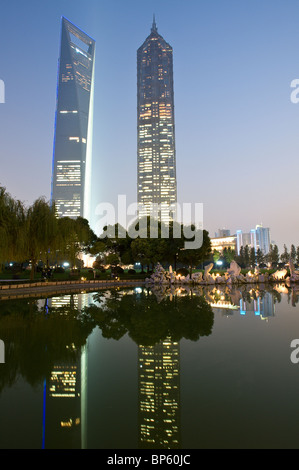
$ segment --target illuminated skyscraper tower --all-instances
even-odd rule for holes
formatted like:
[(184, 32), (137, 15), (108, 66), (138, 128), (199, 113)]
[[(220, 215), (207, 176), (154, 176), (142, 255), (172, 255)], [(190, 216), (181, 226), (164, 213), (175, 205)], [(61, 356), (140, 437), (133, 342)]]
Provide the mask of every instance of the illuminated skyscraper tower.
[(80, 216), (89, 219), (91, 161), (92, 141), (93, 104), (94, 63), (95, 59), (95, 41), (67, 20), (62, 17), (61, 32), (61, 43), (58, 76), (56, 113), (51, 198), (55, 202), (59, 216), (68, 216), (74, 218)]
[[(176, 173), (175, 138), (174, 109), (173, 73), (173, 49), (158, 33), (154, 18), (150, 34), (137, 52), (137, 128), (138, 164), (138, 192), (137, 201), (147, 210), (140, 211), (139, 215), (145, 215), (152, 204), (169, 206), (177, 201)], [(161, 212), (161, 220), (169, 220), (169, 209)]]

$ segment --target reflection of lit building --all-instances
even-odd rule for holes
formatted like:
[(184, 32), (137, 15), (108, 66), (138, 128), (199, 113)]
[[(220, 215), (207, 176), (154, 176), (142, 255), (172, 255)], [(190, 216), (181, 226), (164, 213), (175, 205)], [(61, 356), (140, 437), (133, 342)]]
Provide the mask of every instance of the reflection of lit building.
[(212, 252), (215, 250), (220, 252), (221, 254), (225, 248), (234, 251), (236, 250), (236, 236), (224, 236), (226, 237), (221, 237), (211, 238), (211, 246)]
[(79, 356), (77, 361), (57, 364), (53, 367), (49, 380), (45, 385), (45, 391), (46, 397), (44, 405), (45, 411), (45, 421), (44, 423), (45, 431), (44, 447), (48, 449), (59, 448), (82, 448), (86, 430), (86, 418), (83, 414), (86, 408), (82, 405), (86, 399), (86, 390), (82, 389), (82, 380), (85, 364), (81, 362), (85, 354), (83, 350), (81, 357)]
[(263, 296), (257, 296), (256, 298), (252, 298), (248, 301), (243, 299), (240, 300), (240, 315), (253, 314), (258, 316), (262, 319), (266, 319), (271, 316), (274, 316), (275, 312), (275, 307), (274, 303), (273, 296), (270, 292), (264, 292)]
[(171, 46), (158, 34), (155, 20), (152, 26), (151, 33), (139, 49), (137, 53), (137, 80), (138, 148), (138, 177), (137, 200), (145, 209), (139, 211), (140, 216), (148, 214), (152, 204), (165, 205), (165, 210), (161, 209), (160, 217), (164, 221), (169, 221), (169, 206), (177, 201), (176, 174), (175, 139), (173, 80), (173, 51)]
[(80, 310), (92, 303), (92, 293), (86, 294), (80, 293), (82, 294), (71, 294), (55, 296), (48, 299), (48, 308), (58, 308), (69, 307), (73, 309)]
[(58, 77), (57, 98), (53, 163), (52, 190), (51, 200), (55, 201), (58, 216), (64, 216), (74, 217), (82, 216), (89, 219), (89, 208), (91, 168), (91, 155), (92, 133), (93, 83), (95, 48), (95, 43), (92, 39), (66, 19), (62, 17), (61, 36), (61, 44)]
[[(56, 363), (52, 369), (48, 380), (44, 383), (44, 397), (43, 448), (87, 448), (87, 377), (88, 345), (80, 347), (77, 351), (75, 345), (70, 345), (65, 345), (66, 350), (70, 357), (69, 360)], [(92, 302), (92, 294), (70, 294), (53, 297), (48, 300), (49, 313), (51, 316), (51, 308), (62, 309), (65, 307), (70, 307), (79, 311)]]
[(173, 342), (169, 339), (153, 346), (139, 346), (139, 447), (156, 449), (160, 448), (169, 449), (180, 448), (180, 402), (179, 347), (179, 343)]

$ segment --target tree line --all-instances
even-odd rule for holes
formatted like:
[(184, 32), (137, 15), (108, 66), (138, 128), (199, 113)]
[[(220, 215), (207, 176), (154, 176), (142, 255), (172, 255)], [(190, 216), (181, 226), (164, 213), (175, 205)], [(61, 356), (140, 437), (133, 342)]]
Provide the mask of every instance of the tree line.
[(225, 248), (222, 253), (215, 250), (213, 253), (213, 260), (215, 263), (220, 260), (229, 265), (232, 260), (234, 260), (243, 268), (267, 265), (274, 267), (276, 267), (280, 264), (287, 264), (291, 259), (295, 265), (299, 265), (299, 246), (296, 247), (292, 244), (289, 251), (285, 243), (284, 246), (283, 251), (280, 255), (278, 247), (276, 244), (271, 244), (269, 252), (265, 255), (259, 247), (256, 251), (253, 247), (247, 246), (241, 246), (239, 254), (230, 248)]
[(28, 262), (31, 266), (31, 279), (33, 279), (38, 261), (42, 262), (46, 267), (60, 264), (67, 260), (74, 266), (80, 253), (92, 254), (97, 260), (95, 267), (108, 264), (114, 267), (120, 264), (128, 265), (139, 262), (142, 267), (153, 268), (157, 262), (173, 264), (175, 269), (178, 262), (188, 266), (191, 275), (192, 269), (209, 258), (211, 252), (210, 239), (207, 231), (203, 230), (201, 246), (195, 249), (185, 249), (186, 241), (190, 242), (195, 239), (195, 227), (190, 226), (188, 234), (183, 225), (179, 224), (179, 237), (177, 227), (170, 223), (169, 230), (169, 236), (165, 238), (162, 233), (163, 227), (161, 223), (157, 223), (157, 235), (154, 239), (150, 233), (150, 227), (152, 222), (148, 216), (143, 224), (142, 219), (138, 219), (132, 224), (138, 236), (131, 238), (132, 226), (126, 230), (117, 223), (113, 229), (114, 236), (108, 235), (108, 228), (104, 227), (104, 232), (99, 237), (92, 231), (87, 220), (81, 217), (74, 219), (67, 217), (57, 217), (55, 203), (51, 204), (43, 197), (37, 199), (31, 206), (27, 207), (20, 201), (13, 198), (4, 188), (0, 186), (0, 265), (2, 271), (6, 263), (13, 262), (24, 264)]
[(33, 279), (37, 264), (40, 260), (47, 266), (60, 263), (67, 258), (74, 265), (80, 252), (88, 252), (98, 238), (90, 228), (87, 220), (80, 217), (73, 219), (68, 217), (58, 218), (56, 212), (55, 204), (51, 204), (42, 197), (37, 199), (31, 206), (27, 207), (20, 201), (13, 198), (4, 188), (0, 186), (0, 265), (2, 271), (5, 264), (11, 261), (23, 264), (27, 262), (31, 264), (31, 279)]
[[(150, 236), (151, 221), (150, 217), (146, 217), (133, 222), (134, 228), (138, 233), (138, 237), (132, 238), (132, 226), (126, 230), (118, 224), (112, 227), (104, 227), (102, 233), (90, 252), (97, 256), (95, 266), (99, 268), (104, 265), (108, 264), (115, 267), (120, 264), (129, 265), (140, 263), (142, 272), (145, 269), (150, 272), (158, 262), (162, 264), (171, 264), (175, 272), (178, 265), (183, 265), (187, 267), (191, 276), (193, 269), (209, 259), (211, 255), (211, 243), (209, 235), (206, 230), (202, 230), (202, 239), (200, 247), (188, 248), (186, 243), (196, 240), (196, 228), (191, 224), (188, 228), (182, 224), (171, 222), (167, 226), (167, 236), (165, 236), (165, 224), (157, 221), (157, 230), (155, 238)], [(114, 235), (107, 236), (108, 231)]]

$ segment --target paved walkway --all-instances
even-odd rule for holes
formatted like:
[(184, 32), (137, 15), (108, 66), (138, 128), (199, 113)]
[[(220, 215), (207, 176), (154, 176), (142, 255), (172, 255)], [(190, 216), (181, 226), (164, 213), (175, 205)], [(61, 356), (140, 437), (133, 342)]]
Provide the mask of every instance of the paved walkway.
[(0, 285), (0, 300), (28, 297), (38, 297), (50, 294), (59, 294), (67, 292), (71, 292), (94, 291), (100, 289), (118, 287), (129, 287), (143, 285), (146, 281), (134, 279), (135, 280), (113, 280), (69, 281), (57, 281), (29, 283), (10, 284)]

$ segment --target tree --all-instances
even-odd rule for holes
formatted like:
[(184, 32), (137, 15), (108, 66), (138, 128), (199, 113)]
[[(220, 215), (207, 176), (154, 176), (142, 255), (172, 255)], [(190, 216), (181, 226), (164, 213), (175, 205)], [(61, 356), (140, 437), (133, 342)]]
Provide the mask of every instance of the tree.
[(25, 224), (26, 236), (25, 249), (24, 253), (27, 259), (31, 259), (31, 276), (30, 274), (31, 281), (34, 277), (35, 269), (38, 260), (41, 260), (48, 264), (49, 254), (51, 251), (55, 249), (57, 242), (58, 228), (55, 210), (55, 206), (50, 206), (48, 202), (43, 198), (38, 198), (27, 211)]
[(248, 245), (247, 244), (244, 248), (243, 257), (244, 255), (244, 263), (245, 267), (248, 267), (250, 263), (250, 249)]
[(182, 230), (183, 226), (177, 222), (172, 222), (172, 220), (169, 224), (169, 236), (165, 240), (164, 246), (166, 245), (166, 249), (164, 255), (164, 260), (168, 262), (173, 264), (174, 271), (178, 270), (177, 269), (177, 262), (180, 250), (184, 247), (184, 239), (182, 235)]
[(0, 187), (0, 270), (2, 269), (5, 262), (12, 261), (24, 261), (24, 254), (26, 235), (25, 227), (26, 211), (22, 202), (14, 200), (7, 192), (5, 188)]
[(213, 260), (216, 265), (217, 261), (219, 261), (220, 257), (220, 252), (216, 250), (214, 250), (213, 253)]
[(299, 246), (297, 246), (296, 251), (296, 264), (299, 265)]
[(290, 254), (290, 258), (293, 262), (294, 264), (296, 261), (296, 249), (293, 243), (291, 246)]
[(265, 256), (265, 260), (271, 264), (272, 265), (277, 265), (279, 262), (280, 257), (279, 252), (278, 246), (276, 244), (272, 245), (271, 243), (269, 253)]
[(230, 264), (235, 258), (235, 250), (232, 250), (232, 248), (227, 248), (225, 247), (223, 251), (223, 256), (227, 264)]
[(245, 267), (245, 261), (244, 252), (244, 248), (242, 245), (240, 248), (239, 254), (237, 260), (241, 267)]
[(72, 266), (75, 266), (80, 253), (94, 253), (94, 246), (98, 239), (91, 229), (87, 220), (81, 217), (74, 219), (67, 217), (58, 218), (58, 236), (56, 243), (57, 258), (61, 261), (66, 258), (70, 262)]
[(256, 261), (258, 265), (262, 264), (265, 260), (265, 258), (264, 254), (260, 248), (258, 248), (256, 254)]
[[(211, 243), (208, 232), (205, 230), (203, 230), (203, 234), (202, 244), (200, 248), (188, 249), (183, 248), (179, 254), (179, 260), (188, 265), (190, 273), (191, 278), (193, 267), (203, 262), (210, 257), (211, 253)], [(187, 240), (185, 237), (185, 241), (191, 241)]]
[(286, 263), (288, 263), (290, 258), (290, 256), (287, 249), (287, 247), (284, 243), (284, 249), (283, 254), (282, 252), (280, 259), (281, 257), (281, 262)]
[(251, 247), (249, 251), (249, 262), (252, 267), (255, 267), (257, 259), (257, 257), (255, 252), (255, 248), (253, 247)]

